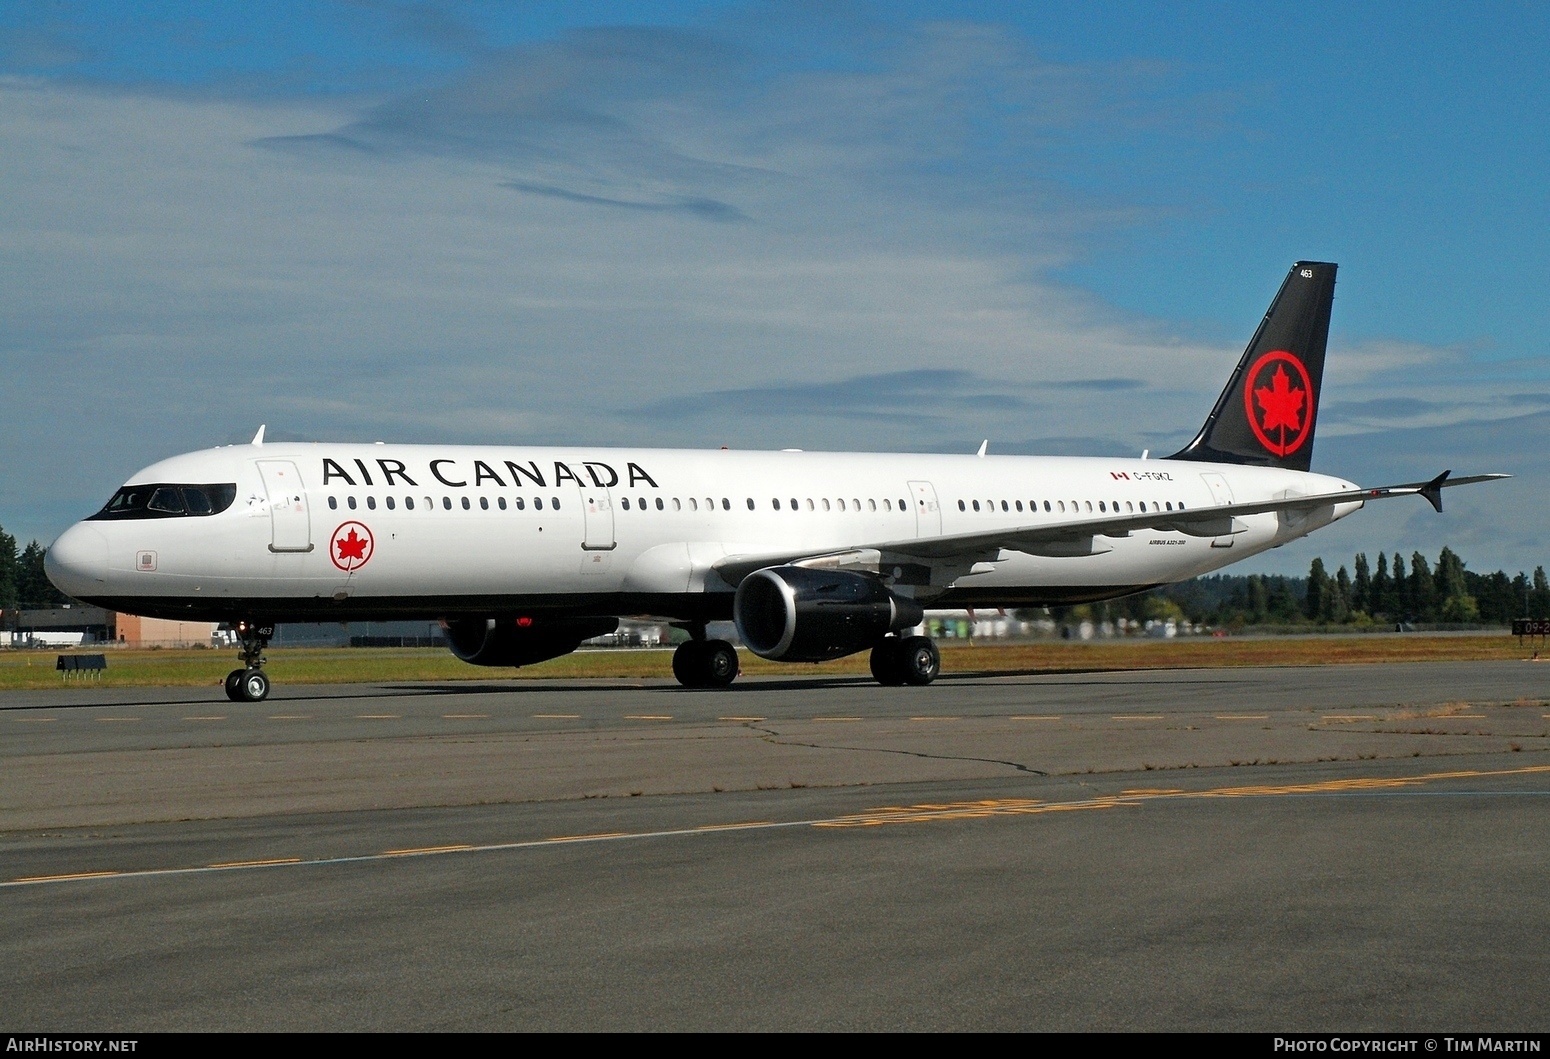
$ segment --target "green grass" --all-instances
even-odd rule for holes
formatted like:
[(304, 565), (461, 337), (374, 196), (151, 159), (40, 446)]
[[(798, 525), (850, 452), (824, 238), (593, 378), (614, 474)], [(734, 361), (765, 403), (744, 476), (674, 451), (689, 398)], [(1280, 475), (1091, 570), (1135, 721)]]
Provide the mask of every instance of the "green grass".
[[(1449, 637), (1408, 634), (1306, 638), (1143, 640), (977, 644), (942, 643), (944, 674), (1001, 673), (1466, 660), (1526, 659), (1534, 650), (1507, 635)], [(671, 677), (670, 650), (588, 650), (520, 670), (474, 667), (459, 661), (445, 650), (422, 648), (279, 648), (269, 651), (268, 673), (279, 684), (308, 684), (554, 678), (638, 679)], [(38, 689), (83, 684), (110, 687), (182, 687), (216, 685), (238, 664), (233, 650), (152, 650), (110, 648), (75, 652), (14, 650), (0, 651), (0, 690)], [(868, 674), (868, 656), (864, 653), (820, 666), (771, 663), (740, 650), (742, 672), (748, 675), (832, 676)], [(106, 653), (109, 668), (97, 678), (73, 677), (67, 682), (54, 668), (58, 653)]]

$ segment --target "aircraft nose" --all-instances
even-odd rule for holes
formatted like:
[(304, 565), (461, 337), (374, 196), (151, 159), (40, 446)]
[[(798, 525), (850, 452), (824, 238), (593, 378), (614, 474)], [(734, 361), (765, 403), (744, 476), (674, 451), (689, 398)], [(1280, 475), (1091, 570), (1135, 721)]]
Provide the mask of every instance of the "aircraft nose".
[(64, 532), (47, 550), (44, 561), (46, 575), (56, 588), (73, 598), (84, 598), (98, 593), (106, 581), (108, 568), (108, 540), (98, 528), (79, 523)]

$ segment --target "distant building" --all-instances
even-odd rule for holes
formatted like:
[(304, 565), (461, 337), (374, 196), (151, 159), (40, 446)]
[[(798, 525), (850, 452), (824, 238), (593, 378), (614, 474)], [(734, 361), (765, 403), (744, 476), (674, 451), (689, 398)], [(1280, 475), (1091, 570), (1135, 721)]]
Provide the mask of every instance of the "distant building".
[(3, 623), (9, 635), (0, 640), (0, 646), (67, 646), (104, 643), (116, 643), (133, 647), (210, 647), (216, 636), (217, 624), (208, 622), (174, 621), (121, 614), (82, 604), (36, 610), (24, 610), (4, 615)]
[(160, 619), (115, 613), (112, 640), (129, 647), (210, 647), (214, 643), (218, 623)]

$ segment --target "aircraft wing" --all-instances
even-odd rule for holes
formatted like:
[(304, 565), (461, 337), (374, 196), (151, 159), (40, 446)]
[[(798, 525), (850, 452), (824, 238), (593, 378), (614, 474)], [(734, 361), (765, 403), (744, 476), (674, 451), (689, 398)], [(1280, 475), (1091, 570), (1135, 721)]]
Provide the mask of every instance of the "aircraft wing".
[(987, 559), (1002, 549), (1059, 557), (1090, 555), (1109, 549), (1094, 545), (1094, 537), (1124, 537), (1141, 530), (1174, 531), (1197, 537), (1219, 537), (1244, 531), (1237, 517), (1280, 511), (1310, 511), (1323, 507), (1419, 494), (1441, 512), (1441, 489), (1512, 477), (1501, 473), (1452, 478), (1447, 470), (1431, 481), (1205, 507), (1196, 509), (1116, 515), (865, 544), (839, 552), (819, 553), (787, 552), (729, 556), (713, 566), (733, 586), (755, 570), (782, 564), (846, 567), (874, 566), (890, 557), (969, 562)]

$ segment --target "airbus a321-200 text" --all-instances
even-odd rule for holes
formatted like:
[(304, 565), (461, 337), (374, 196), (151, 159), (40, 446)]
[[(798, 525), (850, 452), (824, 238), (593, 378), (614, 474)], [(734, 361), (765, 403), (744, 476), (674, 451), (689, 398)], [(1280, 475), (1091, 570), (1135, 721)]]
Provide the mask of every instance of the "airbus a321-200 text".
[(934, 641), (914, 634), (926, 607), (1045, 606), (1111, 599), (1207, 573), (1319, 529), (1377, 499), (1419, 494), (1440, 511), (1442, 488), (1506, 476), (1484, 475), (1373, 488), (1309, 471), (1336, 272), (1334, 263), (1294, 264), (1201, 430), (1181, 451), (1162, 459), (952, 455), (269, 443), (222, 447), (170, 458), (136, 473), (100, 511), (62, 533), (46, 555), (48, 577), (71, 597), (117, 611), (153, 617), (224, 622), (239, 635), (242, 665), (225, 682), (233, 701), (260, 701), (270, 692), (263, 655), (277, 622), (440, 620), (454, 655), (476, 666), (519, 667), (556, 657), (617, 628), (619, 616), (651, 616), (689, 631), (671, 660), (676, 679), (690, 687), (729, 686), (740, 668), (733, 644), (706, 636), (707, 623), (732, 619), (745, 647), (766, 659), (816, 663), (870, 650), (872, 674), (884, 685), (928, 685), (941, 667)]

